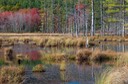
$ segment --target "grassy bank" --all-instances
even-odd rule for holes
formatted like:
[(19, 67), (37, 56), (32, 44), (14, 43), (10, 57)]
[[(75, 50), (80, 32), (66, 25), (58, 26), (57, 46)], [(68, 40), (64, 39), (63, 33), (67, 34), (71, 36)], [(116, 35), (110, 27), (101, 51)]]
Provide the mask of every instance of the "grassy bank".
[(62, 46), (67, 47), (75, 46), (78, 47), (82, 47), (86, 45), (86, 38), (84, 37), (77, 37), (79, 38), (73, 37), (69, 37), (71, 36), (65, 37), (67, 36), (61, 37), (47, 36), (38, 37), (34, 36), (36, 37), (11, 37), (3, 38), (5, 37), (0, 38), (1, 46), (9, 45), (10, 43), (10, 46), (14, 44), (20, 43), (27, 44), (31, 44), (36, 45), (42, 47), (57, 47), (58, 45), (58, 47)]
[[(83, 36), (75, 37), (72, 36), (67, 34), (44, 34), (38, 33), (40, 34), (32, 33), (28, 34), (30, 33), (17, 34), (13, 33), (11, 34), (0, 34), (0, 41), (1, 45), (0, 46), (2, 47), (7, 46), (11, 46), (18, 43), (29, 44), (36, 45), (42, 47), (61, 47), (59, 46), (68, 47), (72, 47), (70, 46), (77, 47), (85, 47), (86, 45), (86, 39), (87, 41), (86, 37)], [(88, 36), (88, 41), (89, 46), (92, 46), (100, 44), (100, 42), (128, 42), (128, 37), (111, 36), (102, 36), (104, 37), (98, 36), (93, 36), (95, 37)]]

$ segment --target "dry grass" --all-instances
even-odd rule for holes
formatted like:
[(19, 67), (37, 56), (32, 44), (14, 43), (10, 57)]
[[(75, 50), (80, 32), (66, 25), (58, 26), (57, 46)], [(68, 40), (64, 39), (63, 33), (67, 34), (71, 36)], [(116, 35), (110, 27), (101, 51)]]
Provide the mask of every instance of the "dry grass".
[(44, 72), (45, 70), (44, 66), (41, 64), (37, 64), (39, 65), (34, 66), (32, 70), (34, 72)]
[(77, 53), (76, 60), (80, 61), (89, 60), (91, 55), (92, 55), (92, 51), (88, 49), (81, 49), (83, 50), (79, 50)]
[(45, 61), (47, 60), (48, 61), (61, 62), (61, 61), (66, 59), (66, 55), (63, 53), (50, 53), (52, 54), (47, 54), (43, 56), (42, 55), (42, 60), (46, 60)]
[(76, 59), (76, 55), (69, 55), (68, 54), (67, 59), (71, 60), (75, 60)]
[(28, 55), (21, 54), (17, 54), (16, 57), (17, 60), (23, 60), (28, 59), (27, 56)]
[(128, 71), (128, 67), (124, 66), (126, 67), (120, 67), (107, 70), (100, 75), (102, 76), (98, 77), (98, 79), (96, 80), (96, 84), (128, 84), (128, 74), (127, 76)]
[(95, 49), (93, 52), (91, 57), (90, 58), (91, 60), (96, 61), (100, 61), (111, 60), (116, 59), (117, 55), (118, 56), (116, 52), (108, 50), (106, 51), (102, 51), (98, 49)]
[(3, 41), (3, 44), (6, 40), (7, 44), (5, 45), (10, 45), (10, 46), (14, 44), (21, 43), (27, 44), (33, 42), (39, 46), (44, 47), (51, 47), (62, 46), (71, 47), (72, 46), (81, 47), (85, 46), (86, 42), (86, 38), (84, 37), (77, 37), (79, 38), (68, 36), (55, 36), (57, 37), (53, 36), (38, 36), (40, 37), (35, 36), (31, 37), (26, 36), (24, 37), (8, 37), (0, 39)]
[(15, 54), (13, 51), (12, 47), (7, 47), (9, 48), (4, 48), (4, 58), (6, 62), (9, 61), (13, 61)]
[[(69, 35), (55, 34), (51, 35), (47, 34), (30, 34), (32, 33), (28, 34), (30, 33), (17, 34), (11, 33), (13, 34), (1, 35), (0, 33), (1, 38), (0, 39), (0, 43), (4, 45), (2, 46), (12, 46), (17, 43), (25, 43), (23, 44), (32, 43), (33, 45), (37, 44), (38, 46), (45, 47), (55, 47), (62, 46), (69, 47), (73, 46), (78, 47), (84, 47), (86, 43), (86, 37), (78, 36), (80, 37), (73, 37)], [(96, 42), (106, 41), (111, 42), (116, 42), (127, 41), (128, 38), (124, 37), (124, 38), (117, 36), (102, 36), (104, 37), (98, 36), (93, 36), (95, 37), (88, 36), (89, 41), (89, 45), (94, 46), (96, 45)]]
[(119, 58), (118, 56), (116, 66), (123, 66), (128, 65), (128, 52), (124, 53), (120, 53)]
[(125, 53), (120, 53), (120, 57), (119, 55), (117, 59), (116, 62), (117, 60), (116, 66), (110, 69), (108, 69), (101, 74), (99, 78), (99, 75), (96, 80), (96, 84), (128, 84), (128, 74), (127, 76), (128, 70), (128, 53), (127, 52)]
[(81, 49), (83, 50), (78, 50), (76, 58), (76, 60), (81, 61), (88, 60), (92, 61), (101, 62), (107, 60), (113, 60), (117, 58), (118, 57), (118, 53), (117, 53), (113, 51), (109, 51), (111, 50), (104, 51), (97, 49), (96, 49), (93, 51), (89, 49)]
[[(55, 35), (51, 36), (52, 35), (46, 35), (40, 34), (42, 35), (38, 34), (37, 35), (35, 34), (17, 34), (15, 37), (15, 34), (10, 34), (12, 36), (8, 36), (9, 34), (5, 35), (1, 35), (0, 42), (5, 43), (6, 40), (7, 44), (5, 46), (8, 44), (10, 46), (14, 44), (19, 42), (22, 43), (26, 43), (24, 44), (34, 42), (34, 44), (38, 44), (36, 45), (43, 47), (45, 46), (50, 47), (60, 46), (64, 46), (68, 47), (73, 46), (81, 47), (85, 46), (86, 42), (86, 37), (81, 37), (83, 36), (77, 37), (73, 37), (69, 35), (57, 35), (59, 36)], [(89, 41), (89, 45), (93, 45), (94, 47), (95, 43), (95, 42), (108, 41), (112, 42), (119, 41), (119, 42), (122, 41), (127, 41), (127, 39), (125, 36), (124, 38), (116, 36), (102, 36), (104, 37), (99, 36), (89, 37), (91, 36), (88, 37)], [(6, 38), (3, 37), (6, 36)]]
[(65, 71), (66, 69), (66, 61), (62, 61), (60, 65), (60, 69), (61, 71)]
[(127, 37), (115, 36), (92, 36), (94, 37), (89, 37), (90, 41), (102, 41), (113, 42), (117, 41), (118, 42), (122, 42), (127, 41), (127, 39), (126, 41)]
[(36, 41), (36, 44), (41, 47), (44, 47), (46, 44), (48, 40), (48, 38), (45, 38), (41, 39), (40, 40), (38, 39), (33, 41)]
[(25, 72), (25, 68), (22, 66), (19, 67), (15, 66), (3, 66), (0, 70), (0, 83), (3, 84), (19, 84), (23, 81), (23, 77)]

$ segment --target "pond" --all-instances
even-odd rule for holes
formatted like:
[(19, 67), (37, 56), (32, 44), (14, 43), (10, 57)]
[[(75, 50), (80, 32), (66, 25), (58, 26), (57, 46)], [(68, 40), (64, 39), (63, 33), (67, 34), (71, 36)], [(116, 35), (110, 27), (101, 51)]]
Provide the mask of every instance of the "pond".
[[(29, 58), (30, 59), (24, 60), (21, 63), (22, 66), (23, 64), (26, 68), (25, 78), (26, 76), (27, 80), (25, 82), (25, 84), (95, 84), (95, 79), (99, 73), (101, 73), (106, 67), (111, 65), (111, 63), (104, 63), (100, 64), (92, 63), (93, 64), (87, 63), (78, 63), (75, 61), (66, 61), (66, 70), (64, 71), (60, 71), (59, 66), (60, 68), (60, 63), (45, 62), (45, 61), (40, 60), (41, 58), (37, 51), (41, 51), (43, 54), (52, 53), (56, 53), (58, 52), (63, 53), (63, 52), (70, 55), (76, 55), (77, 50), (81, 49), (80, 48), (72, 47), (68, 48), (66, 47), (62, 47), (56, 48), (58, 47), (48, 48), (49, 47), (43, 48), (31, 45), (25, 44), (17, 44), (13, 46), (13, 50), (14, 50), (16, 54), (22, 53), (23, 54), (28, 54)], [(128, 50), (128, 43), (100, 43), (102, 44), (92, 47), (92, 49), (99, 48), (103, 50), (112, 50), (118, 52), (127, 52)], [(45, 66), (47, 71), (39, 73), (37, 72), (32, 72), (32, 67), (36, 65), (39, 64), (41, 64)], [(0, 58), (2, 61), (3, 57), (1, 56)], [(2, 50), (0, 53), (2, 54)], [(2, 65), (3, 62), (0, 63)]]

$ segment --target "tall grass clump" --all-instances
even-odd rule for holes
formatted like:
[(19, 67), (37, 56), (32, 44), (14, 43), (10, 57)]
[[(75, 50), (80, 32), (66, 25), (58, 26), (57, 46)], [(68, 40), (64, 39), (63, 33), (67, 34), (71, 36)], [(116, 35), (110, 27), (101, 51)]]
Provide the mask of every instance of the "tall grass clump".
[(0, 73), (0, 83), (3, 84), (20, 84), (23, 80), (24, 75), (25, 71), (25, 68), (22, 66), (3, 66), (2, 68), (1, 66)]
[[(52, 38), (48, 39), (48, 40), (46, 44), (46, 47), (54, 47), (58, 46), (60, 40), (57, 38)], [(60, 46), (61, 46), (61, 45), (60, 44)]]
[(60, 69), (61, 71), (65, 71), (66, 69), (66, 61), (62, 61), (60, 65)]
[(107, 50), (108, 51), (103, 51), (99, 49), (96, 48), (95, 50), (87, 49), (82, 49), (77, 51), (77, 53), (76, 60), (79, 61), (87, 61), (87, 60), (95, 62), (100, 62), (105, 61), (114, 60), (118, 58), (118, 53), (117, 53), (113, 51)]
[(6, 62), (9, 62), (14, 60), (15, 53), (14, 52), (12, 47), (6, 47), (8, 48), (4, 48), (4, 58)]
[(50, 53), (52, 54), (47, 54), (43, 56), (42, 55), (42, 60), (47, 61), (60, 62), (61, 62), (61, 61), (66, 59), (66, 54), (62, 53)]
[(68, 38), (64, 40), (66, 41), (64, 42), (66, 47), (76, 46), (77, 44), (77, 40), (72, 38)]
[(118, 55), (116, 52), (108, 50), (106, 51), (102, 51), (98, 49), (95, 49), (93, 52), (91, 57), (89, 58), (94, 61), (99, 61), (112, 60), (116, 59)]
[(92, 51), (88, 49), (81, 49), (83, 50), (79, 50), (77, 53), (76, 60), (80, 61), (89, 60), (90, 60), (90, 56), (92, 55)]
[(35, 72), (44, 72), (45, 70), (44, 66), (42, 64), (38, 64), (32, 68), (32, 71)]
[(120, 53), (120, 54), (117, 59), (116, 64), (116, 66), (123, 66), (128, 65), (128, 52), (124, 53)]
[(127, 76), (128, 71), (128, 67), (124, 66), (126, 67), (118, 67), (107, 70), (100, 75), (100, 78), (99, 76), (97, 80), (96, 78), (96, 84), (128, 84), (128, 74)]
[(116, 66), (114, 66), (110, 69), (108, 69), (102, 73), (101, 73), (99, 78), (99, 75), (96, 79), (96, 84), (128, 84), (128, 74), (127, 76), (128, 70), (128, 53), (127, 52), (125, 53), (120, 53), (120, 54), (117, 59), (116, 62)]

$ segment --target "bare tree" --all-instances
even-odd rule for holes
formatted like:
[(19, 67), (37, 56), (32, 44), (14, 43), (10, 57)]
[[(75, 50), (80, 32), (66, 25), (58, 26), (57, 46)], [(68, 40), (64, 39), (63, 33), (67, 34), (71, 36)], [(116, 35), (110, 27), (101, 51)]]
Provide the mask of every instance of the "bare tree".
[(92, 18), (91, 22), (92, 20), (91, 25), (91, 36), (94, 36), (94, 0), (91, 0), (91, 4), (92, 12), (91, 10), (92, 15), (91, 20)]
[(125, 0), (123, 0), (123, 16), (122, 27), (123, 25), (122, 30), (122, 37), (126, 36), (125, 35)]

